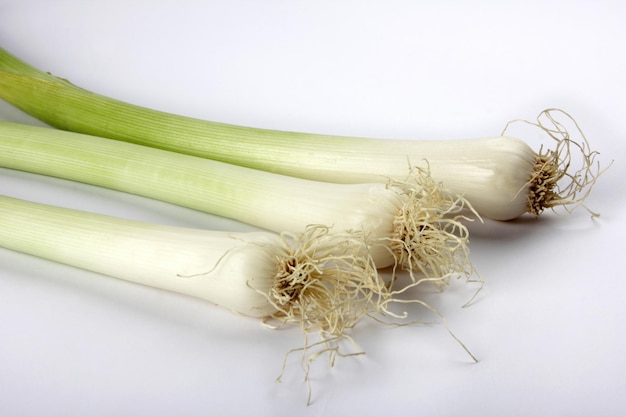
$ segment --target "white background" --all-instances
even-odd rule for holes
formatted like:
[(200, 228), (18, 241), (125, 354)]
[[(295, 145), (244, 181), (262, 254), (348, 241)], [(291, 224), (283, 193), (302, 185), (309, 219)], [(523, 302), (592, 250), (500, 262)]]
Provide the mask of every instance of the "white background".
[[(313, 367), (313, 405), (306, 407), (307, 388), (295, 354), (290, 357), (282, 385), (274, 383), (285, 353), (303, 343), (298, 329), (268, 330), (255, 321), (193, 299), (135, 285), (0, 249), (0, 416), (332, 416), (336, 415), (507, 416), (624, 416), (626, 282), (622, 270), (625, 224), (624, 151), (626, 6), (620, 1), (354, 1), (221, 1), (147, 0), (68, 1), (0, 0), (0, 45), (26, 61), (91, 90), (126, 101), (189, 116), (258, 127), (389, 138), (457, 138), (498, 135), (508, 119), (533, 118), (546, 107), (561, 107), (575, 117), (605, 164), (616, 161), (597, 184), (587, 204), (603, 215), (594, 221), (583, 208), (569, 217), (547, 213), (541, 218), (472, 226), (471, 259), (487, 283), (473, 307), (460, 308), (474, 289), (460, 284), (439, 295), (425, 290), (423, 296), (448, 318), (451, 328), (481, 361), (475, 365), (440, 325), (387, 328), (364, 322), (352, 334), (368, 355), (339, 360), (333, 370), (320, 360)], [(246, 230), (246, 226), (155, 201), (64, 181), (0, 169), (0, 193), (32, 200), (168, 224)], [(35, 124), (39, 123), (0, 101), (0, 119)], [(437, 320), (422, 311), (423, 319)]]

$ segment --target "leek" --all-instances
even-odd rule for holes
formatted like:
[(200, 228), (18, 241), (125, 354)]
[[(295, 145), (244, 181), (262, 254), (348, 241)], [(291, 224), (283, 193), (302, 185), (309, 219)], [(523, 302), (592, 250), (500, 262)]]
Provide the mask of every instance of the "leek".
[(265, 229), (277, 232), (299, 232), (314, 224), (329, 225), (337, 232), (362, 233), (377, 267), (399, 266), (413, 273), (418, 272), (434, 280), (447, 278), (453, 273), (469, 275), (472, 271), (467, 248), (468, 232), (462, 221), (467, 218), (464, 200), (448, 193), (423, 172), (419, 172), (405, 182), (394, 181), (388, 184), (340, 184), (319, 182), (265, 172), (211, 160), (113, 140), (48, 128), (0, 122), (0, 166), (109, 188), (160, 200), (244, 222)]
[(241, 314), (283, 323), (296, 322), (306, 331), (318, 330), (339, 337), (363, 315), (384, 311), (391, 295), (377, 272), (362, 238), (353, 234), (331, 234), (326, 227), (312, 226), (300, 233), (284, 233), (280, 235), (263, 231), (242, 233), (220, 232), (146, 223), (0, 196), (0, 246), (21, 252), (140, 284), (201, 298)]
[[(125, 103), (81, 89), (64, 80), (42, 72), (0, 48), (0, 97), (44, 122), (62, 129), (116, 139), (240, 165), (252, 168), (315, 180), (345, 183), (387, 182), (389, 178), (407, 177), (408, 165), (427, 160), (431, 175), (456, 194), (463, 195), (480, 215), (500, 220), (509, 220), (528, 212), (537, 215), (547, 208), (577, 206), (584, 200), (600, 172), (594, 161), (597, 152), (591, 152), (585, 138), (579, 144), (571, 139), (560, 123), (554, 121), (551, 109), (542, 113), (549, 121), (536, 123), (555, 140), (555, 148), (536, 152), (521, 140), (506, 136), (466, 140), (428, 141), (381, 140), (279, 131), (238, 126), (183, 117)], [(572, 154), (578, 150), (582, 156), (582, 167), (572, 173)]]

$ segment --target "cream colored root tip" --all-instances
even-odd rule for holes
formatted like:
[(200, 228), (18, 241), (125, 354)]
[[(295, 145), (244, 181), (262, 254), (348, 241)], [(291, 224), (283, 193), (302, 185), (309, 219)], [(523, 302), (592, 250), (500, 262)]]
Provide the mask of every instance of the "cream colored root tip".
[[(542, 146), (536, 156), (535, 166), (528, 185), (528, 202), (527, 211), (534, 215), (539, 215), (546, 209), (553, 209), (562, 206), (569, 214), (578, 206), (584, 206), (584, 202), (598, 178), (606, 169), (601, 169), (599, 163), (596, 158), (599, 153), (591, 150), (586, 137), (577, 123), (568, 113), (559, 109), (546, 109), (539, 114), (535, 123), (524, 120), (515, 120), (507, 124), (503, 134), (512, 122), (522, 122), (538, 127), (556, 142), (555, 149), (547, 150)], [(559, 113), (565, 116), (574, 126), (581, 140), (572, 139), (569, 132), (563, 123), (556, 120), (553, 113)], [(581, 160), (581, 167), (572, 172), (574, 153), (578, 153)], [(599, 215), (586, 208), (593, 216)]]
[(440, 286), (444, 286), (452, 274), (470, 277), (475, 271), (469, 259), (469, 233), (462, 221), (473, 221), (467, 213), (471, 213), (481, 219), (466, 200), (445, 190), (442, 184), (433, 180), (428, 169), (412, 167), (409, 177), (403, 181), (390, 180), (389, 186), (399, 189), (406, 197), (406, 202), (394, 220), (394, 234), (391, 240), (391, 248), (399, 267), (408, 271), (413, 281), (418, 280), (416, 273), (424, 276), (420, 280), (429, 280)]
[[(475, 364), (479, 362), (477, 358), (459, 338), (453, 332), (445, 316), (434, 307), (422, 300), (416, 299), (403, 299), (399, 297), (408, 290), (415, 286), (419, 285), (419, 281), (412, 284), (392, 292), (388, 304), (392, 303), (405, 304), (415, 304), (423, 307), (431, 311), (439, 317), (448, 333), (472, 359)], [(384, 324), (404, 326), (414, 324), (425, 324), (422, 322), (397, 323), (391, 322), (386, 323), (378, 320)], [(403, 318), (407, 316), (407, 312), (402, 315), (395, 315), (396, 318)], [(385, 305), (385, 310), (387, 310), (389, 306)]]
[[(293, 353), (298, 352), (302, 352), (301, 364), (303, 368), (305, 382), (308, 388), (307, 406), (312, 404), (312, 394), (313, 396), (312, 383), (310, 377), (311, 366), (316, 360), (325, 354), (329, 355), (328, 356), (329, 367), (333, 367), (337, 357), (345, 358), (350, 357), (363, 355), (366, 353), (361, 350), (352, 338), (345, 333), (340, 336), (330, 337), (322, 337), (319, 341), (312, 343), (308, 340), (307, 334), (305, 332), (305, 342), (303, 347), (292, 349), (285, 356), (280, 375), (276, 378), (276, 382), (280, 383), (286, 368), (288, 357)], [(352, 352), (345, 353), (341, 348), (341, 343), (347, 341), (356, 349)]]

